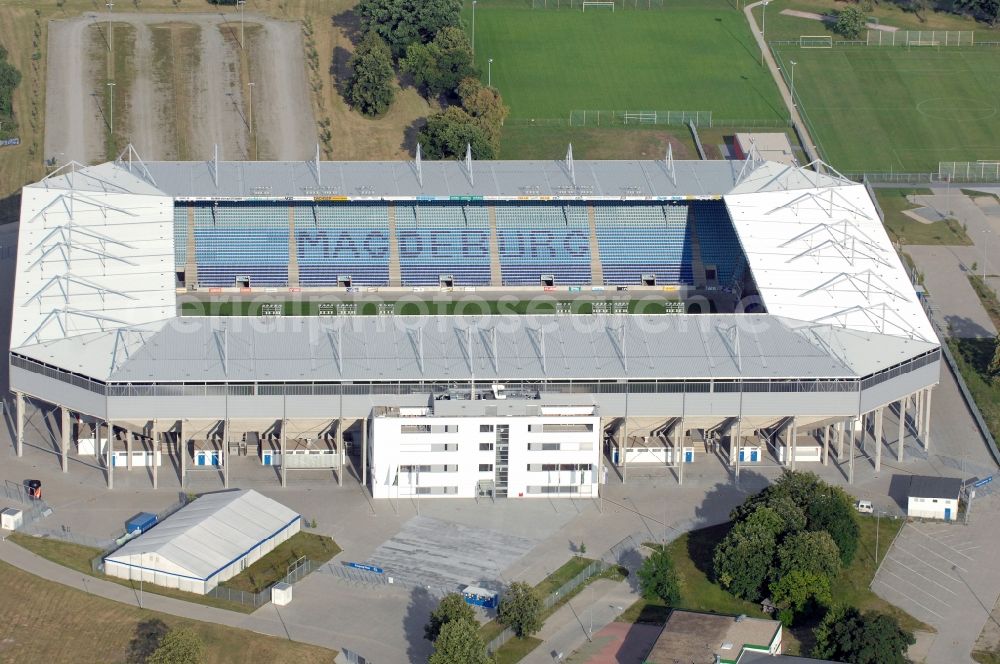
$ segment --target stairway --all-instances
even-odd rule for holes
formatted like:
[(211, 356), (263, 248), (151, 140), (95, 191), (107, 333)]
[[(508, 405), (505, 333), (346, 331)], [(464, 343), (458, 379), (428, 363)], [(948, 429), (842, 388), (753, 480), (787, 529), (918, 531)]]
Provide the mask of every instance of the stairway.
[(705, 288), (707, 285), (707, 279), (704, 265), (701, 254), (699, 237), (697, 232), (696, 219), (693, 207), (688, 207), (688, 232), (690, 235), (692, 262), (692, 269), (694, 285), (698, 288)]
[(402, 286), (398, 239), (395, 214), (396, 209), (394, 204), (390, 204), (387, 210), (389, 237), (389, 255), (388, 259), (389, 283), (389, 287), (400, 287)]
[(496, 287), (502, 286), (502, 277), (498, 236), (495, 206), (488, 206), (489, 232), (490, 272), (490, 285)]
[(604, 285), (603, 268), (600, 257), (600, 252), (599, 243), (596, 230), (596, 219), (594, 206), (591, 204), (587, 206), (589, 231), (591, 274), (591, 281), (593, 285)]
[(297, 253), (297, 240), (295, 232), (295, 216), (294, 207), (289, 204), (288, 211), (289, 226), (288, 247), (289, 262), (288, 265), (288, 286), (296, 288), (300, 287), (300, 281), (298, 260)]

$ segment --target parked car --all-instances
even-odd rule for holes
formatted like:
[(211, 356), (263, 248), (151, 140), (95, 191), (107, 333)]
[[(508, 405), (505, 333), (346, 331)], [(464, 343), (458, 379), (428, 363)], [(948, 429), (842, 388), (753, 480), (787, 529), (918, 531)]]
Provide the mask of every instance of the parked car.
[(874, 510), (872, 502), (868, 500), (859, 500), (856, 504), (856, 510), (860, 513), (866, 514), (870, 514), (874, 512)]

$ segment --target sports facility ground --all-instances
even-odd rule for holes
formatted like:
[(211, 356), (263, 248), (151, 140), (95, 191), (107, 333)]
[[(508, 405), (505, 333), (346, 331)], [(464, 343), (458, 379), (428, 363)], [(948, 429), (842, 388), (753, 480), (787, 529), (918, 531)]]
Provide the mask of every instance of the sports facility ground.
[[(570, 0), (559, 0), (562, 9), (553, 9), (557, 0), (548, 0), (549, 9), (532, 9), (532, 0), (479, 0), (476, 7), (475, 36), (476, 61), (485, 82), (491, 69), (492, 84), (499, 89), (511, 110), (510, 119), (566, 119), (572, 110), (664, 110), (713, 111), (714, 118), (779, 120), (785, 116), (776, 87), (765, 69), (760, 68), (759, 53), (742, 14), (729, 2), (722, 0), (665, 0), (663, 9), (632, 9), (633, 1), (624, 10), (619, 0), (615, 9), (591, 7), (582, 12), (579, 1), (570, 9)], [(466, 3), (464, 19), (471, 32), (471, 3)]]
[(790, 61), (795, 61), (795, 91), (824, 157), (841, 171), (936, 172), (940, 161), (974, 161), (1000, 157), (1000, 47), (888, 47), (840, 46), (828, 49), (806, 49), (795, 46), (783, 46), (773, 49), (783, 69), (790, 70)]

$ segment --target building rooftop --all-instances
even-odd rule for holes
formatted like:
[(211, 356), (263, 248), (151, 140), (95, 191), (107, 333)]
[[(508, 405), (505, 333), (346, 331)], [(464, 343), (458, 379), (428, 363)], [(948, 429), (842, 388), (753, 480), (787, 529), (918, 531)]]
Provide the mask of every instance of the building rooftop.
[(933, 498), (958, 498), (962, 485), (962, 479), (956, 478), (925, 476), (916, 475), (911, 477), (908, 497)]
[(767, 651), (777, 638), (780, 642), (781, 621), (767, 619), (729, 616), (674, 610), (653, 647), (644, 661), (648, 664), (710, 664), (717, 654), (722, 661), (736, 662), (745, 648), (750, 646)]

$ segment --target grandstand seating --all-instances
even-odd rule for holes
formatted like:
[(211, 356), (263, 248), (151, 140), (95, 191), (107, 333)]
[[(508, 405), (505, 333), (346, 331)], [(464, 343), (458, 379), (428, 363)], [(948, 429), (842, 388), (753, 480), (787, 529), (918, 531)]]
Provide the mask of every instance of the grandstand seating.
[(586, 285), (591, 283), (589, 226), (586, 204), (540, 204), (496, 203), (496, 214), (498, 241), (503, 285), (528, 285), (539, 286), (541, 275), (553, 275), (556, 285)]
[(718, 286), (729, 287), (742, 278), (746, 263), (740, 243), (723, 201), (702, 201), (694, 206), (695, 222), (700, 242), (701, 255), (704, 265), (716, 265)]
[(489, 213), (485, 206), (442, 203), (407, 205), (397, 204), (395, 216), (402, 284), (406, 286), (439, 285), (440, 275), (452, 275), (455, 285), (490, 285)]
[(295, 206), (295, 229), (300, 285), (310, 287), (337, 286), (339, 276), (350, 276), (352, 285), (373, 286), (386, 286), (389, 282), (389, 237), (388, 212), (385, 204), (345, 203), (310, 203)]
[(605, 284), (627, 285), (640, 284), (643, 274), (656, 274), (657, 284), (691, 284), (693, 280), (691, 245), (687, 220), (687, 205), (595, 203), (595, 220)]
[(175, 258), (175, 266), (180, 269), (183, 269), (186, 263), (187, 253), (188, 206), (184, 204), (177, 204), (174, 208), (174, 236)]
[(287, 204), (282, 202), (261, 201), (250, 204), (225, 202), (216, 204), (199, 204), (194, 207), (198, 279), (200, 286), (234, 286), (238, 277), (248, 277), (251, 286), (283, 286), (288, 284), (288, 235), (289, 229)]

